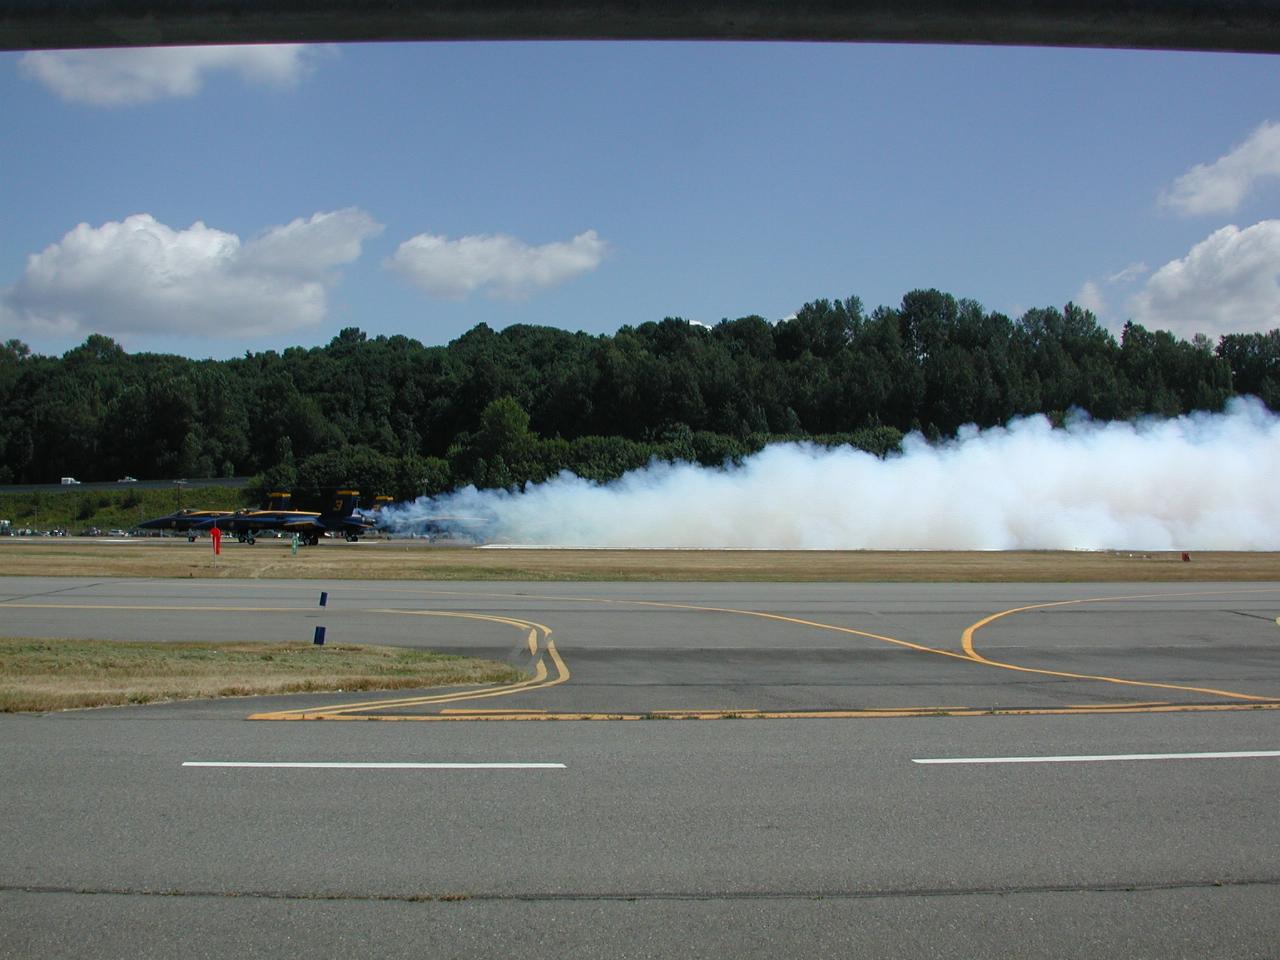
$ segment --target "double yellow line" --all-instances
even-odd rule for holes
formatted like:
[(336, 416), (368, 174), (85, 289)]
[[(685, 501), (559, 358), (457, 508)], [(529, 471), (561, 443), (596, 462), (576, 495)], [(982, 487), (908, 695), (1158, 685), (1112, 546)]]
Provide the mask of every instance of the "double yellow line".
[[(987, 657), (977, 650), (974, 638), (980, 630), (1004, 618), (1030, 611), (1094, 603), (1278, 591), (1280, 587), (1094, 597), (1024, 605), (993, 613), (966, 627), (961, 635), (961, 653), (852, 628), (762, 611), (656, 601), (561, 597), (556, 599), (746, 616), (845, 634), (988, 667), (1035, 675), (1184, 692), (1225, 699), (1229, 703), (1178, 703), (1156, 701), (1066, 705), (1040, 708), (978, 708), (958, 706), (930, 706), (878, 709), (792, 711), (728, 710), (663, 710), (640, 713), (574, 712), (510, 708), (442, 708), (431, 714), (400, 712), (408, 709), (506, 697), (567, 683), (571, 673), (555, 646), (550, 627), (526, 619), (466, 612), (377, 608), (358, 611), (373, 614), (451, 618), (497, 623), (521, 632), (520, 647), (528, 649), (531, 677), (499, 687), (457, 690), (425, 696), (368, 700), (331, 706), (253, 714), (248, 719), (267, 720), (330, 719), (341, 720), (612, 719), (828, 718), (1129, 713), (1280, 708), (1277, 698), (1214, 688), (1029, 667)], [(282, 613), (302, 612), (297, 608), (254, 606), (182, 606), (15, 602), (3, 606), (33, 609), (158, 610)]]
[[(752, 709), (660, 710), (645, 712), (574, 712), (528, 709), (446, 709), (434, 714), (380, 716), (384, 719), (445, 720), (497, 720), (606, 719), (610, 720), (864, 718), (947, 716), (1099, 714), (1114, 713), (1201, 712), (1247, 709), (1280, 709), (1280, 699), (1213, 688), (1035, 668), (992, 659), (978, 652), (973, 641), (977, 632), (997, 620), (1032, 610), (1090, 603), (1276, 591), (1280, 588), (1254, 588), (1245, 590), (1223, 590), (1085, 598), (1020, 606), (994, 613), (966, 627), (961, 636), (961, 653), (852, 628), (762, 611), (655, 601), (559, 597), (564, 600), (644, 606), (753, 617), (865, 638), (924, 653), (948, 657), (988, 667), (1038, 675), (1203, 694), (1233, 701), (1226, 703), (1180, 703), (1153, 701), (1063, 705), (1059, 707), (995, 707), (931, 706), (876, 709), (792, 711), (765, 711)], [(536, 688), (538, 683), (477, 694), (454, 694), (447, 702), (481, 698)], [(440, 698), (421, 698), (419, 704), (446, 702)], [(568, 671), (565, 667), (556, 684), (568, 678)]]
[(552, 630), (545, 625), (517, 618), (463, 612), (412, 610), (386, 608), (366, 611), (371, 613), (452, 618), (491, 622), (512, 627), (526, 634), (520, 644), (527, 647), (531, 660), (532, 676), (524, 680), (493, 688), (480, 690), (470, 689), (425, 696), (370, 700), (311, 709), (276, 711), (249, 715), (249, 720), (320, 720), (419, 719), (423, 717), (391, 713), (385, 711), (507, 696), (555, 686), (567, 682), (571, 674), (551, 638)]

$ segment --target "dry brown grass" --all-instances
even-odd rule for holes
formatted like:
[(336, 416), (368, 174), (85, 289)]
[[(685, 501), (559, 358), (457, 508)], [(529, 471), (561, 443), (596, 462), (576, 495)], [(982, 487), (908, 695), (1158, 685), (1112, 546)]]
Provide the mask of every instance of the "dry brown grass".
[(0, 712), (42, 711), (202, 698), (307, 692), (404, 689), (513, 682), (522, 676), (516, 669), (500, 663), (402, 648), (361, 645), (330, 645), (263, 643), (158, 643), (40, 638), (0, 638)]
[(1280, 580), (1280, 553), (1240, 552), (1193, 552), (1188, 563), (1177, 553), (1038, 551), (983, 552), (953, 551), (731, 551), (478, 549), (429, 546), (419, 540), (349, 544), (333, 540), (291, 555), (287, 541), (261, 541), (253, 546), (224, 542), (222, 556), (214, 558), (208, 539), (190, 545), (183, 538), (115, 544), (52, 539), (29, 541), (0, 538), (0, 575), (143, 577), (197, 577), (400, 580), (742, 581), (917, 582), (1256, 581)]

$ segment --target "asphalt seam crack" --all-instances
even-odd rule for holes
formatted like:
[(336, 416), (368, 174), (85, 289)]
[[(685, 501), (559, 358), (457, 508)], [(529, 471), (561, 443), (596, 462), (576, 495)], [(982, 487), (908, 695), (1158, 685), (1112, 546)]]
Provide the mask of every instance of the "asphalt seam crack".
[(1261, 620), (1270, 623), (1275, 622), (1275, 618), (1260, 615), (1237, 610), (1231, 610), (1226, 612), (1229, 612), (1244, 617)]
[(0, 894), (9, 893), (103, 896), (338, 902), (593, 902), (726, 901), (855, 900), (1094, 893), (1134, 893), (1255, 887), (1280, 887), (1280, 877), (1230, 878), (1154, 882), (1141, 881), (1127, 882), (865, 890), (762, 891), (725, 891), (703, 892), (684, 891), (622, 892), (439, 893), (369, 894), (335, 892), (237, 891), (60, 886), (51, 885), (0, 884)]
[(0, 604), (13, 603), (34, 598), (54, 596), (81, 590), (95, 588), (102, 585), (102, 581), (96, 581), (91, 583), (77, 583), (59, 589), (7, 597), (0, 599)]

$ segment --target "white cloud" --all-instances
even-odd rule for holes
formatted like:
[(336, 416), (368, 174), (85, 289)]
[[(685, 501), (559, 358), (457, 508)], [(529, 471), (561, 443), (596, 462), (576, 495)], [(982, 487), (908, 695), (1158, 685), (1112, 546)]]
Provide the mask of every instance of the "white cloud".
[(1099, 317), (1105, 316), (1108, 308), (1106, 301), (1098, 284), (1092, 281), (1086, 281), (1074, 299), (1074, 303), (1079, 306)]
[(352, 262), (360, 257), (363, 241), (380, 233), (383, 228), (368, 215), (355, 207), (337, 211), (315, 214), (309, 219), (298, 218), (288, 224), (270, 228), (244, 246), (243, 258), (258, 273), (293, 277), (304, 281), (321, 277), (334, 266)]
[(1247, 140), (1211, 164), (1199, 164), (1177, 179), (1171, 189), (1162, 194), (1161, 203), (1185, 215), (1196, 215), (1234, 212), (1257, 181), (1269, 177), (1280, 177), (1280, 123), (1265, 122), (1251, 134)]
[[(1085, 281), (1073, 299), (1075, 304), (1091, 312), (1100, 322), (1118, 327), (1111, 309), (1111, 298), (1122, 294), (1117, 288), (1131, 284), (1145, 274), (1149, 269), (1145, 263), (1135, 262), (1101, 280), (1091, 279)], [(1022, 311), (1015, 311), (1013, 315), (1021, 315)]]
[(21, 69), (65, 100), (101, 106), (117, 106), (147, 102), (169, 97), (191, 97), (200, 90), (207, 74), (217, 71), (235, 72), (248, 82), (290, 86), (307, 73), (318, 52), (330, 48), (311, 45), (281, 44), (256, 46), (217, 46), (48, 51), (27, 52), (20, 60)]
[(1107, 278), (1107, 283), (1114, 284), (1130, 283), (1148, 272), (1149, 268), (1145, 262), (1138, 262), (1129, 265), (1122, 270), (1112, 275)]
[(350, 208), (271, 228), (243, 245), (238, 236), (197, 223), (184, 230), (174, 230), (145, 213), (95, 227), (82, 223), (44, 251), (30, 256), (23, 277), (0, 293), (0, 329), (12, 328), (24, 335), (78, 337), (93, 331), (109, 335), (152, 334), (233, 337), (291, 330), (320, 322), (324, 317), (334, 269), (359, 257), (362, 241), (383, 229), (365, 212)]
[(591, 229), (568, 241), (532, 246), (516, 238), (503, 235), (480, 235), (451, 240), (443, 236), (420, 234), (402, 243), (387, 265), (411, 283), (433, 296), (450, 299), (461, 299), (477, 291), (496, 297), (520, 299), (540, 289), (552, 287), (596, 268), (607, 254), (607, 244)]
[(1198, 332), (1214, 338), (1225, 333), (1266, 331), (1280, 325), (1280, 220), (1267, 220), (1241, 230), (1234, 225), (1221, 228), (1193, 247), (1186, 257), (1167, 263), (1152, 274), (1143, 290), (1129, 302), (1134, 319), (1148, 328), (1166, 329), (1186, 338)]

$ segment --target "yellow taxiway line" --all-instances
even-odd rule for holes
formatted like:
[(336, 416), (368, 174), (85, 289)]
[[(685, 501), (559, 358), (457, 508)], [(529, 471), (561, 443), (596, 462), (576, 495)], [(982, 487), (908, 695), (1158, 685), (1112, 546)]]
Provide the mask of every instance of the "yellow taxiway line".
[[(355, 719), (380, 718), (367, 711), (430, 706), (455, 702), (503, 697), (532, 690), (549, 688), (567, 682), (571, 675), (551, 638), (552, 628), (534, 622), (508, 617), (463, 612), (381, 609), (369, 612), (423, 616), (435, 616), (494, 622), (529, 632), (525, 639), (531, 656), (535, 658), (532, 677), (499, 687), (458, 691), (416, 697), (369, 700), (323, 707), (269, 712), (250, 715), (247, 719), (256, 720)], [(538, 650), (544, 651), (556, 671), (553, 677)]]
[(550, 721), (561, 720), (630, 721), (768, 719), (844, 719), (1080, 715), (1203, 712), (1280, 709), (1280, 700), (1260, 703), (1179, 704), (1152, 705), (1126, 704), (1092, 707), (1049, 707), (899, 708), (797, 711), (735, 710), (682, 710), (638, 712), (561, 712), (526, 710), (449, 710), (434, 714), (349, 714), (330, 713), (320, 710), (301, 716), (286, 717), (256, 716), (249, 719), (289, 719), (434, 722), (481, 721)]
[[(387, 714), (385, 710), (432, 706), (495, 698), (566, 684), (571, 675), (546, 626), (519, 618), (466, 612), (376, 608), (345, 611), (353, 613), (439, 617), (491, 622), (528, 632), (520, 646), (526, 646), (533, 661), (533, 676), (501, 687), (453, 691), (434, 695), (361, 701), (311, 709), (288, 710), (254, 714), (247, 719), (270, 720), (319, 719), (379, 720), (702, 719), (752, 718), (791, 719), (952, 716), (1037, 715), (1209, 711), (1280, 708), (1280, 699), (1212, 688), (1034, 668), (992, 659), (976, 651), (975, 633), (997, 620), (1027, 611), (1099, 602), (1264, 592), (1280, 587), (1084, 598), (1025, 605), (993, 613), (968, 626), (961, 634), (961, 653), (857, 629), (761, 611), (656, 601), (566, 597), (557, 599), (746, 616), (841, 633), (994, 668), (1032, 674), (1195, 693), (1238, 701), (1224, 704), (1180, 703), (1158, 701), (1068, 705), (1038, 708), (992, 708), (937, 706), (874, 709), (762, 711), (753, 709), (657, 710), (640, 713), (588, 711), (574, 712), (511, 708), (443, 708), (432, 714)], [(13, 602), (4, 607), (39, 609), (285, 613), (311, 612), (312, 607), (224, 606), (205, 605), (40, 603)], [(495, 597), (531, 599), (528, 595), (488, 594)], [(548, 670), (546, 659), (550, 660), (555, 672)]]
[(1092, 603), (1175, 597), (1204, 596), (1245, 592), (1268, 592), (1279, 587), (1247, 590), (1205, 591), (1086, 598), (1027, 605), (1000, 611), (983, 618), (965, 629), (960, 640), (966, 657), (987, 666), (1020, 672), (1074, 679), (1098, 681), (1121, 685), (1185, 691), (1246, 701), (1265, 703), (1275, 699), (1251, 694), (1203, 687), (1148, 681), (1140, 681), (1101, 675), (1093, 675), (1028, 667), (991, 659), (979, 653), (974, 646), (974, 635), (992, 622), (1012, 615), (1033, 610)]

